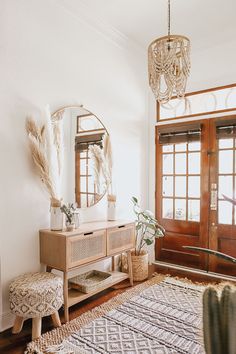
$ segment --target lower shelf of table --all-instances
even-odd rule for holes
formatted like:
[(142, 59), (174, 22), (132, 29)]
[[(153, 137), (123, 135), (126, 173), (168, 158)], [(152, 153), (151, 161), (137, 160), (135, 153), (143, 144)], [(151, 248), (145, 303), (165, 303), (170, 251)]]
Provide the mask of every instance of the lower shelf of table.
[(129, 278), (129, 275), (126, 273), (114, 271), (109, 273), (113, 274), (112, 275), (112, 279), (109, 282), (95, 290), (87, 294), (74, 289), (69, 289), (68, 294), (68, 305), (69, 307), (74, 305), (108, 288), (124, 280)]

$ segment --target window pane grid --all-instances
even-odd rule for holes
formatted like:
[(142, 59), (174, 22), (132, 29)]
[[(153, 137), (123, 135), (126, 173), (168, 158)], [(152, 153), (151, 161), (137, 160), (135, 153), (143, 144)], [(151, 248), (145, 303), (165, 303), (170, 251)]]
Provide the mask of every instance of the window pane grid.
[(228, 197), (232, 198), (236, 197), (235, 193), (236, 173), (236, 141), (235, 137), (230, 139), (219, 139), (218, 144), (218, 223), (221, 224), (236, 225), (236, 210), (235, 206), (228, 202), (224, 200), (223, 194)]
[[(193, 143), (186, 143), (166, 145), (162, 145), (162, 159), (163, 163), (162, 168), (162, 214), (163, 218), (187, 221), (199, 222), (200, 218), (200, 142), (195, 142)], [(194, 188), (193, 182), (197, 182), (197, 187), (199, 184), (199, 188)]]

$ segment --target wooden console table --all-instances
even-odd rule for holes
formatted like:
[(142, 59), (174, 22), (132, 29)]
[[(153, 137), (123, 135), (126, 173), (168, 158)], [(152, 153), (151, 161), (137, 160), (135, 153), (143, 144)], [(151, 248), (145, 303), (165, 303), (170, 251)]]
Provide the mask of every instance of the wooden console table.
[[(135, 226), (134, 222), (129, 222), (120, 220), (116, 221), (92, 222), (83, 224), (72, 232), (60, 231), (40, 230), (40, 262), (46, 265), (48, 271), (55, 269), (63, 272), (64, 284), (64, 301), (65, 321), (69, 322), (69, 307), (87, 298), (128, 278), (132, 287), (133, 281), (131, 259), (131, 251), (135, 246)], [(112, 262), (111, 281), (98, 289), (88, 294), (83, 293), (77, 290), (69, 288), (68, 281), (72, 276), (68, 275), (71, 271), (85, 266), (112, 257)], [(128, 266), (128, 274), (126, 273), (115, 271), (114, 261), (114, 257), (124, 252), (127, 252)]]

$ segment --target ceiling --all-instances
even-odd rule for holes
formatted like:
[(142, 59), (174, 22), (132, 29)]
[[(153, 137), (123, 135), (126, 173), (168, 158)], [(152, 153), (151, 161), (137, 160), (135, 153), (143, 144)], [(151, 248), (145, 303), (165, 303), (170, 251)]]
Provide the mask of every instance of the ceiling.
[[(182, 34), (188, 36), (191, 40), (193, 50), (196, 49), (214, 46), (223, 42), (229, 42), (235, 40), (236, 32), (235, 16), (236, 10), (236, 0), (171, 0), (171, 32), (177, 34)], [(146, 48), (151, 41), (156, 38), (167, 34), (167, 0), (79, 0), (69, 0), (69, 2), (77, 2), (77, 7), (81, 1), (87, 8), (91, 14), (120, 32), (141, 47)]]

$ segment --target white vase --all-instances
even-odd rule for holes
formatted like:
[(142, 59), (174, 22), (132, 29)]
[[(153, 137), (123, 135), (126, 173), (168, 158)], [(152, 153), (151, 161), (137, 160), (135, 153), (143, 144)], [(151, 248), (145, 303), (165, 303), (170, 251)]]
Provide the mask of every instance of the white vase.
[(50, 213), (50, 229), (53, 231), (59, 231), (63, 230), (63, 213), (61, 211), (60, 207), (57, 207), (51, 206)]
[(107, 213), (107, 219), (108, 221), (112, 221), (116, 220), (116, 196), (114, 195), (108, 195)]
[(75, 224), (75, 228), (78, 228), (80, 225), (80, 216), (79, 211), (75, 211), (73, 215), (73, 221)]

